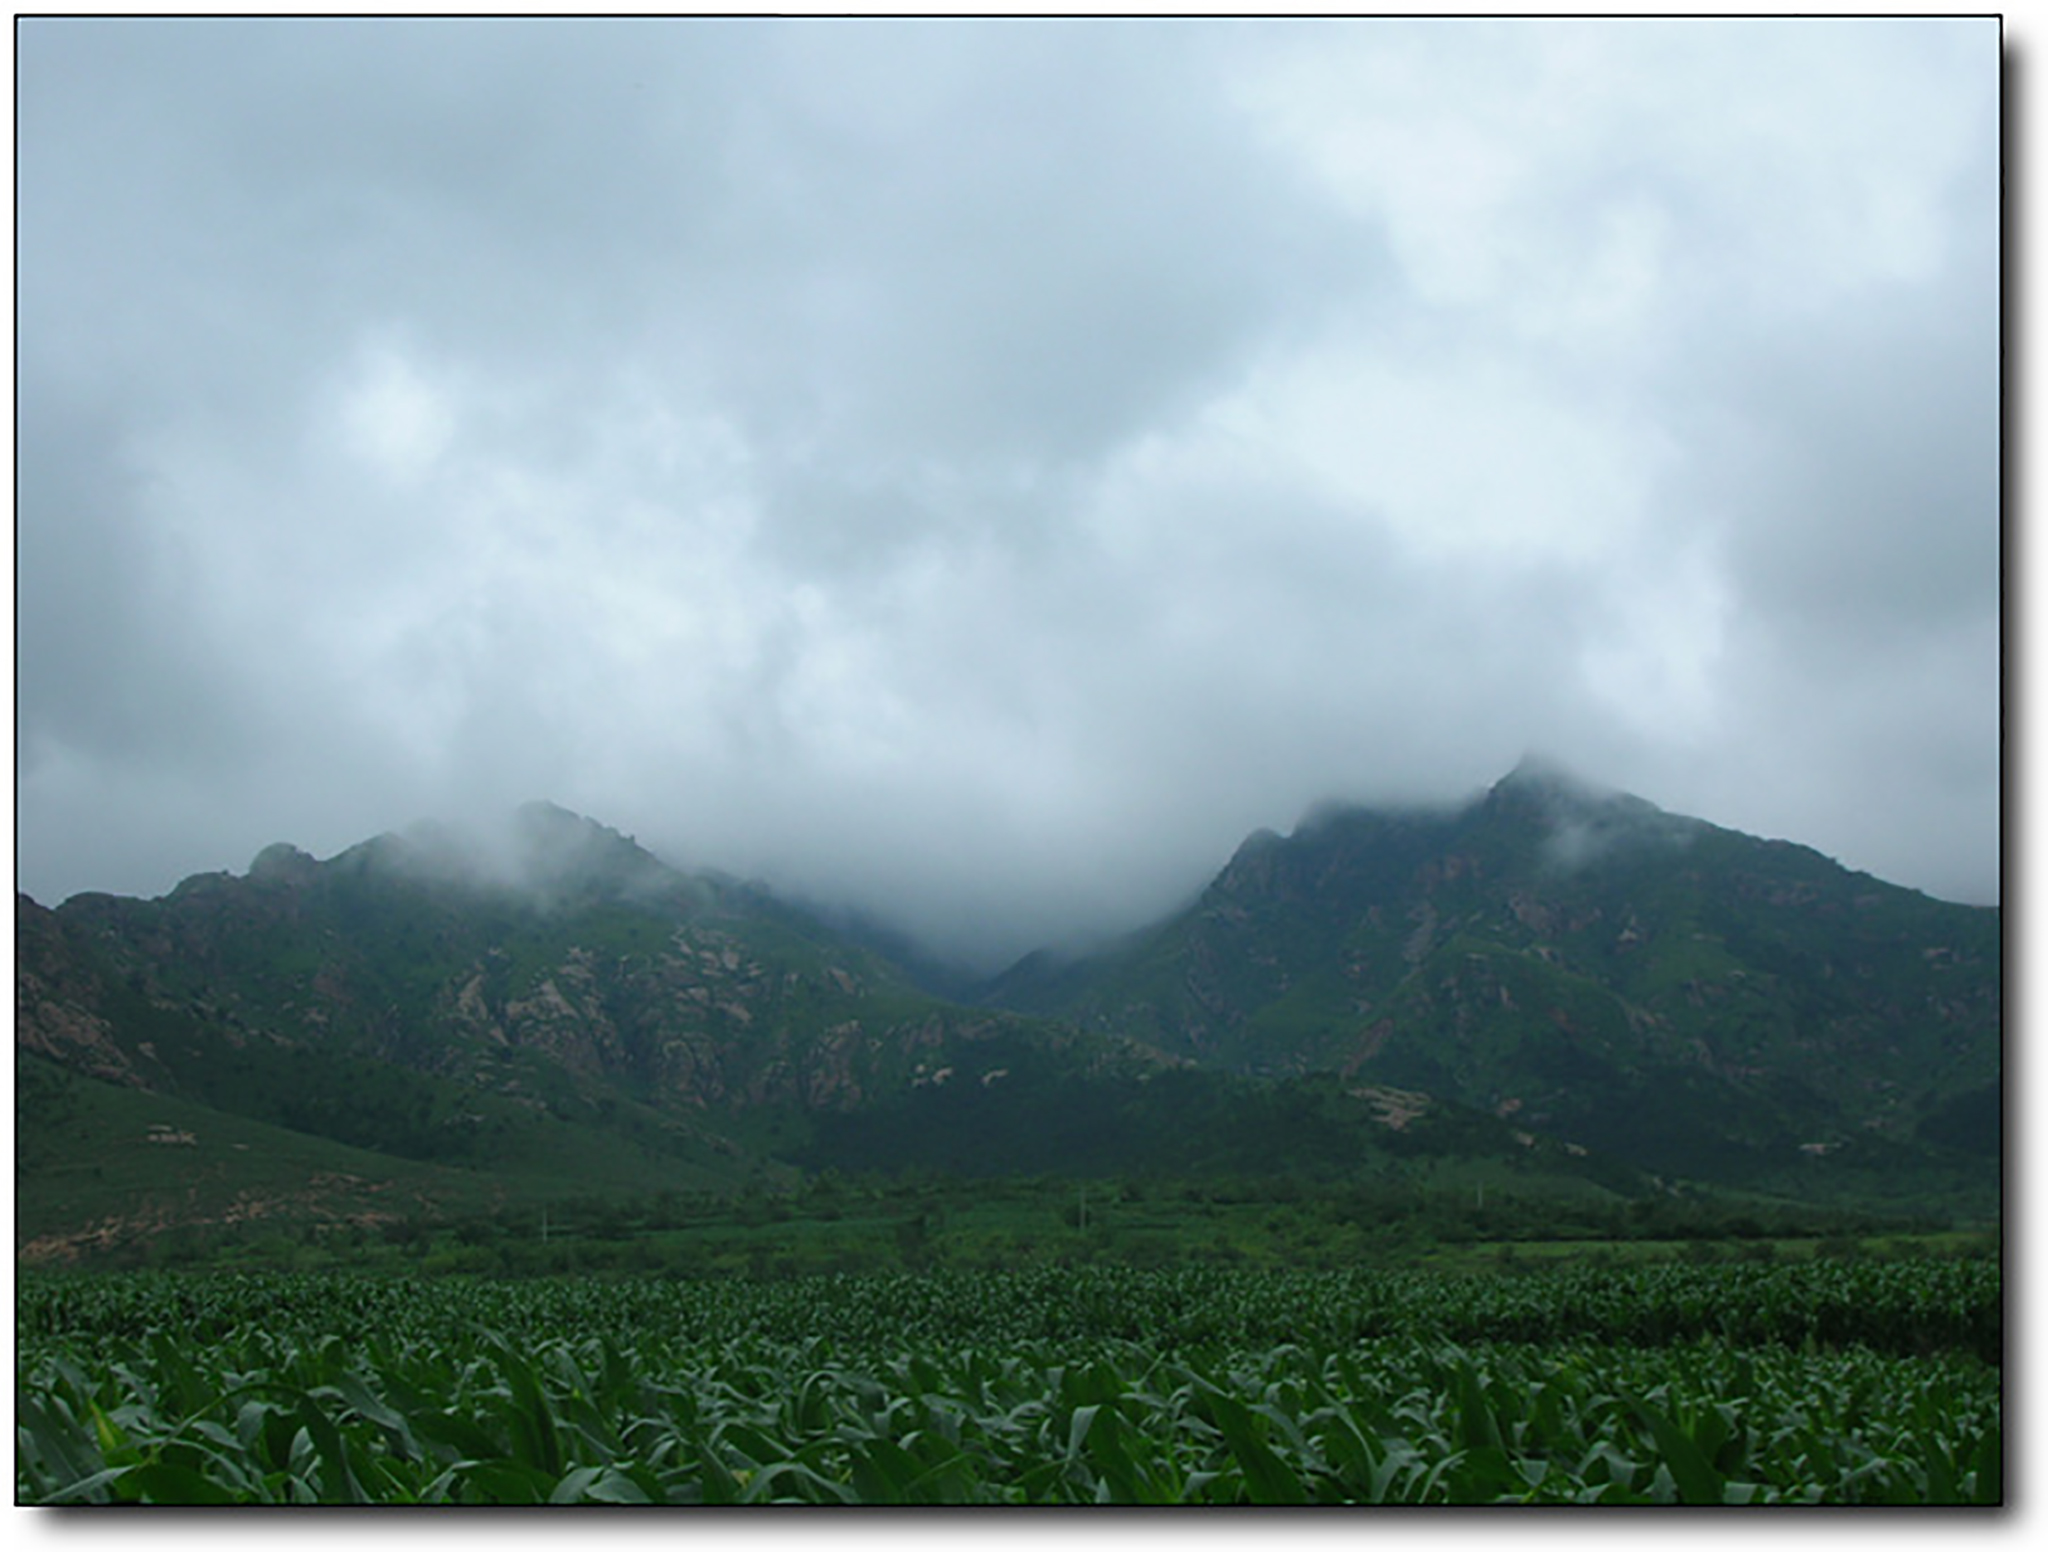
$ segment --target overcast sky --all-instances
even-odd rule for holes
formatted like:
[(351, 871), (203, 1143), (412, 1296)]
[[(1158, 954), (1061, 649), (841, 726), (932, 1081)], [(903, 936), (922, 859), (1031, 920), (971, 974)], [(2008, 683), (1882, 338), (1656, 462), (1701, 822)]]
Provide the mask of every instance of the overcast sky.
[(629, 832), (664, 856), (861, 904), (991, 963), (1071, 931), (1135, 925), (1199, 886), (1255, 826), (1286, 830), (1318, 799), (1450, 799), (1488, 786), (1530, 749), (1673, 810), (1813, 845), (1851, 866), (1959, 901), (1995, 901), (1999, 863), (1998, 33), (1996, 20), (1709, 21), (1110, 22), (29, 20), (17, 23), (18, 884), (46, 904), (90, 888), (150, 896), (287, 839), (321, 856), (421, 817), (470, 820), (543, 796)]

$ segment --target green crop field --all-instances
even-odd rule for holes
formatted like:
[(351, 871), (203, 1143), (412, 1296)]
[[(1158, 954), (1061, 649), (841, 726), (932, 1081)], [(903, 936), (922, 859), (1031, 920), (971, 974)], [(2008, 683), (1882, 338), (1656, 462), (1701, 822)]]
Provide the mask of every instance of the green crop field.
[(708, 1281), (637, 1278), (506, 1281), (270, 1273), (24, 1274), (18, 1285), (17, 1500), (23, 1503), (770, 1504), (1479, 1504), (1995, 1504), (2002, 1501), (2001, 1289), (1990, 1261), (1917, 1261), (1584, 1268), (1521, 1276), (1120, 1267)]

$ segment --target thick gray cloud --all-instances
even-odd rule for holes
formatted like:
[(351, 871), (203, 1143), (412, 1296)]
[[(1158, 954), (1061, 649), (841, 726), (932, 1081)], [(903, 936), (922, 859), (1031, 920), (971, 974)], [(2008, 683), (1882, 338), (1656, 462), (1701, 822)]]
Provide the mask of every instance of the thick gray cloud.
[(1132, 924), (1198, 884), (1254, 826), (1285, 827), (1319, 798), (1445, 798), (1482, 788), (1531, 747), (1674, 809), (1819, 846), (1853, 866), (1958, 899), (1996, 899), (1998, 858), (1998, 31), (1995, 21), (1520, 22), (26, 21), (18, 26), (18, 875), (39, 899), (95, 888), (151, 894), (285, 838), (322, 855), (425, 814), (458, 819), (546, 796), (632, 832), (676, 861), (721, 866), (891, 915), (946, 949), (997, 959), (1047, 938)]

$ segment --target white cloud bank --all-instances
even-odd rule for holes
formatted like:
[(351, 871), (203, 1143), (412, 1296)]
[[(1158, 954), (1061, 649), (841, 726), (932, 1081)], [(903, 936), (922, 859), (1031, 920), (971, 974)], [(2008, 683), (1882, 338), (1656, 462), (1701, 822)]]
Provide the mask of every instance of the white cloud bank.
[(1994, 20), (1147, 22), (27, 21), (19, 25), (19, 876), (39, 899), (92, 888), (149, 894), (285, 838), (323, 856), (378, 830), (550, 798), (631, 832), (679, 862), (719, 865), (890, 913), (945, 948), (996, 959), (1068, 930), (1130, 925), (1200, 882), (1254, 826), (1285, 827), (1315, 799), (1450, 796), (1483, 787), (1533, 746), (1670, 808), (1816, 845), (1854, 866), (1956, 899), (1996, 898), (1999, 841), (1998, 30)]

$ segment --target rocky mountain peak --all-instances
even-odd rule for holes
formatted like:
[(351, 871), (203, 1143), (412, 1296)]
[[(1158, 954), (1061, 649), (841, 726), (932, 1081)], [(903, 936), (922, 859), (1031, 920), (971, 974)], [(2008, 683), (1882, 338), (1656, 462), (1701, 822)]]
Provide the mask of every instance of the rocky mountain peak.
[(288, 843), (280, 842), (265, 847), (251, 862), (247, 876), (252, 881), (298, 885), (310, 880), (319, 864), (311, 855)]
[(1545, 756), (1530, 754), (1491, 788), (1479, 807), (1484, 817), (1533, 826), (1541, 833), (1549, 850), (1564, 853), (1550, 860), (1575, 864), (1605, 843), (1626, 836), (1656, 835), (1678, 840), (1697, 823), (1669, 813), (1643, 798), (1587, 779)]
[(683, 884), (681, 876), (639, 845), (635, 839), (548, 801), (535, 801), (521, 806), (512, 817), (509, 861), (516, 882), (545, 896), (577, 895), (628, 896), (671, 892)]
[(1627, 800), (1626, 794), (1587, 779), (1549, 756), (1536, 752), (1524, 755), (1515, 767), (1489, 790), (1488, 799), (1498, 802), (1536, 803), (1551, 808), (1584, 808), (1605, 806), (1617, 799)]

